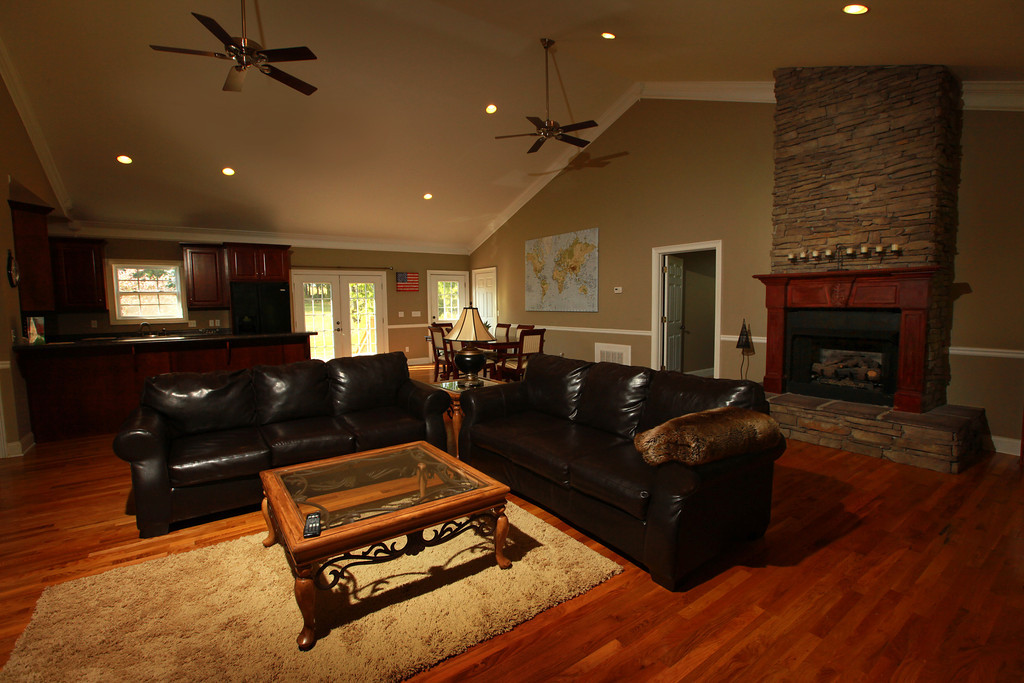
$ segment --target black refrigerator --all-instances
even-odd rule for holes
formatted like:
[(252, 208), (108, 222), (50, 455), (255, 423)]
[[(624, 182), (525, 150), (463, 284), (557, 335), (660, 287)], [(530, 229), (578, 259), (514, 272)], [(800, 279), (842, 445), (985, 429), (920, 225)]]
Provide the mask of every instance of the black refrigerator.
[(291, 332), (291, 318), (289, 288), (288, 282), (232, 282), (231, 287), (232, 329), (235, 334), (253, 334)]

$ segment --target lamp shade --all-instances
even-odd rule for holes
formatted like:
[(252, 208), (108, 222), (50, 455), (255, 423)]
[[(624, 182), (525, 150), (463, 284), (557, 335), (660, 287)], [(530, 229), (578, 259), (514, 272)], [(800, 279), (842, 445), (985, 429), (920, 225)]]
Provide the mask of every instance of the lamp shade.
[(753, 345), (749, 330), (744, 318), (741, 326), (741, 330), (738, 336), (738, 340), (736, 346), (736, 348), (744, 350), (744, 351), (753, 349)]
[(491, 341), (495, 338), (490, 334), (477, 309), (471, 304), (464, 308), (458, 320), (445, 338), (449, 340), (466, 342), (477, 341)]

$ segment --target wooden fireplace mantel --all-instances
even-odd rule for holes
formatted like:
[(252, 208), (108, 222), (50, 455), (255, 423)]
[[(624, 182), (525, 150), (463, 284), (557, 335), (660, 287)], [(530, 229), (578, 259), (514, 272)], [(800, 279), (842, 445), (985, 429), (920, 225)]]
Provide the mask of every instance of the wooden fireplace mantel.
[(786, 312), (791, 309), (884, 309), (901, 311), (899, 340), (897, 388), (894, 397), (894, 409), (921, 413), (923, 402), (930, 283), (938, 267), (911, 268), (769, 274), (752, 276), (766, 285), (767, 327), (767, 345), (764, 387), (767, 392), (780, 393), (785, 391), (785, 364)]

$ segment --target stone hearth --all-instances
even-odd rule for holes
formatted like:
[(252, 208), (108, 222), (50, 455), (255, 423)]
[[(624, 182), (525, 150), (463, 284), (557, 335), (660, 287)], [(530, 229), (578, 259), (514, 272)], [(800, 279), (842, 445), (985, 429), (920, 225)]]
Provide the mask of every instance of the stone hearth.
[(826, 399), (787, 393), (769, 396), (772, 416), (779, 422), (785, 437), (871, 456), (941, 472), (959, 473), (975, 462), (982, 453), (982, 439), (986, 429), (984, 409), (946, 405), (925, 413), (911, 413), (893, 410), (886, 407)]

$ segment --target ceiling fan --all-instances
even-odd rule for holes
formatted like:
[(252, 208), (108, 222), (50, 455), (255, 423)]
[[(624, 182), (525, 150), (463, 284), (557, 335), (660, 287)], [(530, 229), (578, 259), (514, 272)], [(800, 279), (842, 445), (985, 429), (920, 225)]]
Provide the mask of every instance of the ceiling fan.
[(224, 91), (241, 91), (246, 71), (252, 66), (264, 74), (308, 96), (315, 92), (317, 88), (271, 65), (272, 62), (300, 61), (318, 59), (308, 47), (296, 47), (273, 49), (264, 49), (256, 42), (246, 37), (245, 0), (241, 0), (242, 30), (242, 37), (232, 37), (212, 18), (193, 12), (191, 14), (224, 45), (225, 52), (213, 52), (155, 45), (149, 45), (153, 49), (158, 51), (205, 56), (234, 61), (234, 65), (230, 69), (223, 87)]
[[(549, 50), (556, 41), (546, 38), (541, 38), (541, 43), (545, 51), (545, 118), (530, 116), (525, 117), (536, 127), (536, 132), (530, 133), (496, 136), (495, 139), (499, 139), (528, 136), (535, 136), (539, 138), (530, 148), (527, 153), (533, 153), (539, 150), (545, 141), (551, 138), (583, 148), (590, 142), (567, 134), (567, 133), (597, 126), (596, 121), (590, 120), (563, 126), (550, 118), (550, 98), (548, 68), (549, 57), (554, 61), (554, 57)], [(558, 71), (557, 62), (555, 62), (556, 73)], [(559, 81), (561, 77), (559, 72)]]

